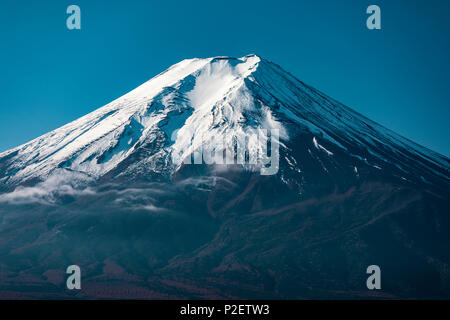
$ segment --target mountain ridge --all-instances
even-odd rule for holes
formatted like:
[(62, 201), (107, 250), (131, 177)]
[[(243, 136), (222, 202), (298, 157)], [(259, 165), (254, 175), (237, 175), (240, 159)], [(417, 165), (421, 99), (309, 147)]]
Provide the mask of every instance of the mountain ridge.
[[(71, 298), (74, 294), (66, 289), (64, 278), (67, 266), (75, 264), (82, 268), (83, 282), (78, 298), (168, 298), (215, 299), (394, 298), (450, 298), (450, 206), (449, 159), (420, 146), (381, 126), (299, 80), (272, 62), (251, 55), (241, 58), (216, 58), (183, 60), (125, 95), (85, 116), (14, 149), (0, 154), (0, 277), (1, 297), (46, 298)], [(382, 291), (373, 292), (366, 289), (367, 266), (378, 264), (382, 271)]]
[[(170, 147), (161, 147), (160, 153), (178, 152), (178, 158), (184, 159), (204, 142), (197, 136), (208, 135), (211, 140), (217, 134), (225, 136), (225, 140), (243, 133), (230, 127), (220, 132), (209, 125), (222, 126), (227, 124), (245, 130), (249, 127), (261, 127), (268, 130), (276, 128), (281, 131), (281, 141), (289, 140), (288, 133), (294, 131), (308, 131), (313, 134), (312, 147), (333, 154), (322, 145), (331, 142), (334, 147), (346, 149), (341, 140), (362, 146), (367, 152), (360, 152), (353, 155), (367, 162), (367, 155), (374, 155), (378, 163), (372, 166), (381, 167), (384, 152), (400, 153), (402, 158), (416, 156), (428, 162), (423, 167), (448, 180), (449, 159), (409, 140), (372, 121), (302, 82), (275, 64), (252, 54), (241, 58), (221, 57), (186, 59), (172, 66), (128, 93), (86, 115), (20, 146), (0, 153), (0, 166), (6, 173), (0, 180), (4, 184), (16, 184), (30, 179), (48, 176), (56, 168), (64, 168), (86, 174), (95, 179), (114, 169), (148, 139), (161, 139)], [(180, 138), (172, 143), (173, 133), (180, 130)], [(249, 126), (239, 124), (249, 119), (257, 123)], [(156, 170), (160, 172), (171, 168), (165, 167)], [(224, 141), (231, 148), (232, 141)], [(196, 126), (203, 126), (201, 133)], [(192, 140), (187, 142), (183, 134)], [(285, 123), (292, 124), (288, 130)], [(398, 166), (404, 165), (400, 160)], [(385, 149), (380, 151), (379, 145)]]

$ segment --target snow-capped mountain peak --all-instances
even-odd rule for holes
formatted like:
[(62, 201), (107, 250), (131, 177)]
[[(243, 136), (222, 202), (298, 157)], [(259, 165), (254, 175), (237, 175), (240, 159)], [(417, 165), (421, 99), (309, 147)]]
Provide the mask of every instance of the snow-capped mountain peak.
[[(64, 168), (85, 173), (90, 176), (99, 177), (114, 168), (148, 139), (152, 139), (158, 131), (158, 127), (170, 137), (173, 130), (180, 129), (189, 116), (193, 116), (189, 122), (194, 126), (203, 125), (195, 122), (204, 118), (215, 104), (233, 91), (237, 91), (244, 81), (258, 65), (261, 59), (253, 54), (239, 59), (220, 57), (204, 59), (187, 59), (178, 63), (121, 97), (85, 116), (23, 145), (0, 154), (1, 159), (14, 159), (6, 169), (6, 174), (2, 177), (4, 182), (16, 182), (38, 177), (45, 177), (56, 168)], [(186, 149), (182, 144), (182, 139), (178, 137), (175, 148)]]
[[(353, 173), (362, 174), (354, 168), (365, 166), (377, 170), (393, 167), (392, 175), (402, 178), (420, 171), (423, 180), (428, 173), (448, 181), (448, 159), (408, 140), (373, 122), (298, 80), (275, 64), (254, 55), (248, 55), (241, 58), (220, 57), (183, 60), (121, 97), (87, 115), (16, 148), (0, 154), (1, 184), (14, 185), (34, 179), (44, 180), (54, 172), (74, 172), (95, 180), (115, 170), (115, 176), (125, 175), (136, 176), (148, 173), (169, 173), (179, 169), (185, 159), (201, 148), (217, 152), (234, 149), (237, 140), (247, 140), (248, 158), (266, 156), (267, 147), (266, 140), (260, 138), (261, 134), (276, 131), (276, 139), (271, 143), (281, 149), (282, 175), (291, 170), (297, 175), (302, 175), (302, 161), (290, 151), (295, 149), (319, 164), (325, 173), (344, 165)], [(338, 164), (339, 153), (349, 157), (348, 164)], [(255, 164), (245, 167), (250, 170), (259, 169)]]

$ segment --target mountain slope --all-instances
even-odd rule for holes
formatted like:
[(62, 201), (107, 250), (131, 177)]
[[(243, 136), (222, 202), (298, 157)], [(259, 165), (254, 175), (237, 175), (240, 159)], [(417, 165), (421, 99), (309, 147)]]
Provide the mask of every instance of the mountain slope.
[[(64, 289), (64, 268), (71, 264), (81, 265), (84, 276), (82, 297), (130, 297), (208, 298), (309, 298), (358, 297), (425, 298), (450, 296), (450, 248), (449, 159), (392, 132), (300, 81), (277, 65), (253, 54), (240, 58), (221, 57), (183, 60), (127, 94), (83, 117), (23, 145), (0, 154), (0, 286), (7, 289), (2, 296), (65, 297), (73, 294)], [(365, 268), (371, 264), (379, 264), (383, 271), (383, 291), (374, 293), (365, 287)], [(242, 145), (247, 146), (244, 154), (237, 152)]]
[[(443, 181), (448, 181), (448, 159), (403, 138), (360, 115), (299, 81), (276, 65), (253, 55), (239, 59), (219, 58), (184, 60), (124, 96), (81, 118), (19, 147), (0, 154), (0, 163), (3, 173), (1, 180), (4, 184), (15, 184), (34, 178), (44, 179), (57, 168), (79, 172), (96, 179), (115, 169), (118, 165), (150, 144), (156, 144), (140, 165), (147, 171), (163, 172), (168, 162), (176, 158), (175, 168), (189, 154), (207, 141), (213, 144), (218, 142), (217, 136), (224, 137), (226, 146), (231, 147), (230, 138), (246, 134), (247, 128), (280, 129), (282, 143), (293, 137), (306, 133), (314, 136), (304, 143), (312, 153), (333, 155), (335, 150), (346, 152), (355, 158), (355, 165), (361, 161), (375, 168), (394, 165), (397, 176), (414, 179), (421, 176), (427, 181), (427, 174), (437, 174)], [(139, 165), (134, 163), (134, 168), (138, 170)], [(174, 153), (178, 157), (167, 157)]]

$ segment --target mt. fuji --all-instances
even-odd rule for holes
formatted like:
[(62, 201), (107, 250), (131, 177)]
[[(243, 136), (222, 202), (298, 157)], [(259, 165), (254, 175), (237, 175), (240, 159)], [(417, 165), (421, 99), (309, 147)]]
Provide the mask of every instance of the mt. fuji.
[[(393, 298), (450, 297), (450, 246), (449, 159), (392, 132), (300, 81), (277, 65), (254, 54), (239, 58), (222, 57), (183, 60), (121, 97), (85, 116), (16, 148), (0, 153), (0, 286), (3, 297), (67, 297), (73, 294), (65, 288), (64, 273), (68, 265), (77, 264), (83, 271), (83, 290), (78, 293), (80, 297), (188, 298), (323, 298), (374, 297)], [(366, 267), (374, 263), (382, 269), (382, 290), (371, 291), (366, 288)], [(207, 161), (210, 153), (215, 153), (215, 162)], [(242, 155), (237, 151), (242, 144), (247, 148)]]

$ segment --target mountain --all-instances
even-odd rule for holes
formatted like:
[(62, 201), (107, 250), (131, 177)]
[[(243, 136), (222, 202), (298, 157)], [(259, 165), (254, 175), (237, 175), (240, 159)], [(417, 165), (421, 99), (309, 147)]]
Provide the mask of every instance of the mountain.
[[(360, 297), (407, 298), (450, 297), (450, 252), (449, 159), (417, 144), (368, 119), (317, 90), (300, 81), (277, 65), (253, 54), (240, 58), (221, 57), (183, 60), (125, 95), (81, 118), (18, 147), (0, 154), (0, 284), (3, 297), (66, 297), (75, 294), (65, 288), (65, 267), (76, 263), (83, 271), (83, 290), (76, 294), (81, 297), (208, 298), (351, 298)], [(368, 291), (366, 268), (374, 263), (382, 269), (382, 290)]]

